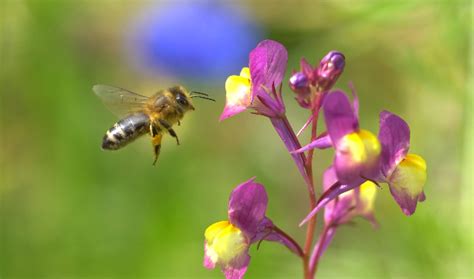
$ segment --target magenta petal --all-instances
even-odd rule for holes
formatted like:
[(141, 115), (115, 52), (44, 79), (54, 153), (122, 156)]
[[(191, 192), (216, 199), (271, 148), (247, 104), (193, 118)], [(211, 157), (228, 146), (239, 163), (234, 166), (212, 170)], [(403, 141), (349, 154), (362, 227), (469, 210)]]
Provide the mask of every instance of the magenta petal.
[(219, 121), (222, 121), (226, 119), (244, 111), (247, 109), (247, 108), (248, 107), (235, 105), (236, 106), (229, 106), (225, 107), (223, 112), (222, 113), (219, 118)]
[(313, 67), (309, 64), (305, 58), (302, 58), (300, 62), (301, 71), (305, 74), (305, 75), (311, 82), (314, 78), (314, 72)]
[(420, 202), (424, 202), (426, 199), (426, 195), (424, 191), (422, 191), (418, 198), (419, 203)]
[(400, 207), (402, 211), (405, 215), (410, 216), (415, 212), (417, 206), (417, 202), (421, 198), (417, 197), (414, 198), (405, 192), (401, 191), (396, 191), (398, 190), (390, 186), (390, 191), (393, 197)]
[(265, 214), (268, 201), (267, 194), (263, 185), (254, 182), (254, 177), (236, 187), (232, 192), (229, 200), (228, 211), (229, 221), (243, 231), (251, 240), (256, 233), (259, 225), (265, 217)]
[(316, 139), (307, 145), (299, 149), (293, 151), (290, 153), (301, 153), (315, 148), (320, 149), (324, 149), (329, 148), (332, 146), (332, 142), (330, 137), (328, 136), (330, 135), (327, 135)]
[(334, 167), (336, 171), (338, 178), (340, 182), (346, 184), (361, 177), (361, 166), (358, 164), (351, 163), (351, 162), (347, 157), (345, 153), (338, 152), (336, 151), (337, 152), (333, 162)]
[(338, 179), (337, 175), (333, 166), (330, 166), (330, 167), (326, 169), (323, 175), (323, 190), (326, 191), (338, 181)]
[[(330, 166), (323, 174), (323, 190), (326, 191), (338, 181), (337, 175), (333, 166)], [(324, 215), (326, 224), (330, 222), (334, 219), (335, 209), (336, 206), (334, 202), (335, 201), (327, 203), (324, 209)]]
[(351, 184), (346, 185), (342, 185), (338, 183), (333, 184), (331, 187), (322, 194), (317, 203), (315, 208), (311, 211), (299, 225), (300, 226), (304, 225), (307, 222), (316, 214), (327, 204), (341, 194), (357, 187), (362, 184), (365, 180), (360, 179)]
[(408, 124), (398, 116), (387, 111), (382, 111), (380, 114), (380, 128), (378, 137), (382, 146), (382, 172), (387, 177), (391, 175), (397, 165), (404, 159), (408, 152), (410, 141), (410, 130)]
[(227, 279), (239, 279), (243, 278), (247, 270), (250, 261), (250, 257), (246, 252), (245, 255), (244, 255), (234, 262), (228, 266), (222, 268), (222, 270), (226, 278)]
[(352, 83), (350, 83), (349, 86), (351, 89), (351, 90), (353, 97), (353, 106), (354, 116), (357, 120), (358, 123), (359, 121), (359, 101), (358, 96)]
[(269, 40), (264, 40), (258, 44), (256, 48), (252, 50), (249, 56), (249, 66), (251, 74), (253, 96), (260, 94), (265, 93), (265, 89), (262, 86), (271, 91), (273, 84), (276, 88), (280, 85), (285, 74), (288, 57), (287, 51), (283, 45), (275, 41)]
[(331, 138), (332, 142), (337, 146), (339, 140), (344, 136), (350, 133), (355, 132), (358, 128), (358, 121), (354, 114), (354, 112), (350, 102), (347, 96), (341, 91), (336, 91), (327, 95), (323, 104), (325, 120), (328, 133)]

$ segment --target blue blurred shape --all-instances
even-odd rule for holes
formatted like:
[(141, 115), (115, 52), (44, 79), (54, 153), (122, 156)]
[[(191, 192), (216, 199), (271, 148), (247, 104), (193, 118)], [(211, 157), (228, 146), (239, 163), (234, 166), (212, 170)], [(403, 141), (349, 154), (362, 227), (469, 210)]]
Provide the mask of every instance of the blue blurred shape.
[(207, 1), (203, 3), (176, 1), (176, 3), (170, 2), (165, 5), (153, 6), (145, 12), (141, 14), (132, 27), (131, 32), (130, 50), (141, 66), (152, 73), (163, 73), (178, 77), (190, 79), (208, 79), (213, 80), (224, 79), (232, 73), (238, 72), (242, 67), (248, 65), (248, 52), (255, 47), (261, 36), (261, 29), (250, 20), (241, 10), (234, 7), (220, 4), (215, 1)]

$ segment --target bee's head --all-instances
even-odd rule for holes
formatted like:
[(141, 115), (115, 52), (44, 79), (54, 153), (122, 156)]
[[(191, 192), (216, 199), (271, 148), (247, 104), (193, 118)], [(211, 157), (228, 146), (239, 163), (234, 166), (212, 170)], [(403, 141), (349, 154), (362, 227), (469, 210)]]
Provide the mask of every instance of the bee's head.
[(183, 112), (185, 112), (189, 110), (195, 110), (194, 106), (192, 104), (191, 98), (189, 93), (188, 92), (184, 87), (180, 86), (176, 86), (169, 89), (177, 105), (177, 106), (181, 108)]

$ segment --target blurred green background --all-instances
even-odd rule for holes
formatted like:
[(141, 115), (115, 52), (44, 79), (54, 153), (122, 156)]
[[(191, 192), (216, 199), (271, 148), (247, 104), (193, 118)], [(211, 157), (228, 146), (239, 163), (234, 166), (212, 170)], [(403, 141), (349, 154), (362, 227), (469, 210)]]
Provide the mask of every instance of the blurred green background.
[[(245, 113), (220, 123), (217, 119), (225, 102), (224, 79), (189, 78), (146, 71), (130, 56), (129, 28), (145, 10), (176, 2), (122, 1), (27, 1), (3, 0), (0, 5), (1, 154), (0, 193), (0, 278), (222, 278), (221, 271), (202, 268), (204, 229), (213, 222), (226, 219), (227, 199), (233, 187), (253, 176), (266, 186), (270, 198), (267, 216), (302, 243), (305, 229), (296, 226), (309, 209), (305, 187), (289, 155), (265, 118)], [(302, 55), (314, 64), (330, 50), (336, 49), (346, 54), (346, 68), (336, 87), (348, 90), (348, 81), (353, 81), (360, 97), (362, 126), (378, 132), (378, 112), (386, 109), (401, 115), (412, 128), (411, 152), (422, 155), (428, 163), (427, 199), (410, 218), (403, 215), (385, 186), (379, 193), (375, 208), (381, 227), (374, 232), (368, 222), (358, 219), (356, 225), (342, 227), (320, 264), (319, 278), (471, 278), (473, 274), (473, 168), (472, 1), (247, 1), (215, 3), (244, 14), (261, 30), (256, 36), (278, 40), (289, 49), (289, 71), (297, 67)], [(149, 95), (159, 89), (178, 83), (193, 89), (207, 92), (217, 99), (217, 103), (196, 100), (196, 111), (188, 114), (177, 131), (182, 143), (178, 148), (172, 138), (166, 137), (157, 167), (152, 167), (152, 150), (148, 139), (142, 139), (115, 153), (100, 150), (102, 135), (117, 120), (90, 90), (97, 83), (111, 84)], [(252, 259), (246, 278), (302, 278), (301, 262), (283, 247), (273, 243), (263, 243), (259, 250), (251, 249)], [(288, 87), (284, 86), (288, 115), (296, 130), (304, 123), (308, 114), (298, 107)], [(331, 159), (331, 150), (316, 154), (316, 173), (318, 178)], [(238, 67), (222, 76), (239, 73)], [(227, 44), (238, 49), (240, 41)], [(308, 134), (300, 136), (306, 143)], [(190, 49), (197, 40), (188, 42)]]

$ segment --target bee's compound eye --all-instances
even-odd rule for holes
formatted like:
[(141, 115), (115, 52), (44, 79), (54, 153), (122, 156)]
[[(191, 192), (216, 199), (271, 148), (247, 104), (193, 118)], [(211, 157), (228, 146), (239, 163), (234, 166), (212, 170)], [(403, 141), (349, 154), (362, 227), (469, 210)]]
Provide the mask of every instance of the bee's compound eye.
[(187, 106), (188, 105), (188, 101), (187, 101), (186, 97), (180, 94), (178, 96), (177, 94), (176, 100), (178, 103), (179, 104), (183, 106)]

